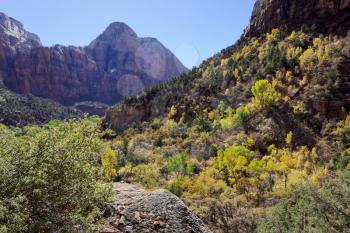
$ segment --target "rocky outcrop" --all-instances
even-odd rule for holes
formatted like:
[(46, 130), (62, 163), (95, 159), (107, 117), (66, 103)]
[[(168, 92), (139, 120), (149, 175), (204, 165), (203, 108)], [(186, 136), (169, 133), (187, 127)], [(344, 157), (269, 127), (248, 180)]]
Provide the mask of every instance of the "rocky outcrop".
[(0, 12), (0, 41), (13, 49), (24, 48), (28, 49), (40, 46), (42, 45), (39, 37), (36, 35), (32, 33), (26, 31), (21, 23), (14, 19), (9, 17), (4, 14)]
[(145, 106), (132, 106), (123, 103), (108, 109), (107, 110), (102, 124), (105, 129), (114, 129), (114, 130), (119, 132), (124, 130), (134, 125), (136, 125), (143, 121), (147, 120), (151, 115), (152, 114), (149, 108)]
[(299, 29), (302, 25), (315, 26), (318, 31), (325, 33), (340, 33), (345, 32), (350, 29), (350, 0), (257, 0), (255, 4), (251, 19), (249, 25), (245, 31), (245, 35), (250, 37), (254, 36), (258, 36), (264, 33), (269, 32), (274, 28), (286, 27), (289, 30)]
[(109, 219), (109, 223), (102, 232), (105, 233), (149, 233), (153, 232), (164, 233), (210, 233), (211, 231), (205, 226), (201, 220), (191, 213), (181, 200), (167, 190), (160, 190), (153, 192), (147, 192), (132, 185), (124, 183), (115, 183), (114, 187), (117, 193), (114, 199), (114, 203), (106, 212), (107, 215), (111, 215)]
[(100, 102), (110, 105), (115, 103), (124, 97), (133, 94), (147, 87), (170, 79), (187, 70), (171, 52), (155, 39), (143, 38), (138, 38), (135, 32), (124, 23), (113, 23), (95, 40), (88, 46), (84, 48), (69, 46), (69, 47), (57, 45), (50, 48), (41, 46), (40, 38), (24, 30), (23, 25), (17, 21), (1, 13), (0, 18), (0, 80), (9, 89), (21, 94), (29, 94), (54, 100), (66, 105), (72, 105), (77, 102), (88, 101)]
[(104, 115), (106, 110), (109, 106), (105, 104), (99, 102), (95, 102), (85, 101), (83, 102), (75, 103), (73, 107), (75, 109), (81, 112), (86, 113), (93, 116), (102, 116)]

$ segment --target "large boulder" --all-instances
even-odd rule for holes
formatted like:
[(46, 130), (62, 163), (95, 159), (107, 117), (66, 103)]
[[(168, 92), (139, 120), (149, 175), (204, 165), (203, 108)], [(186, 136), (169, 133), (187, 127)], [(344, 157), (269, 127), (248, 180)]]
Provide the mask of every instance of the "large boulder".
[(117, 193), (114, 199), (114, 203), (109, 212), (111, 216), (109, 219), (109, 225), (101, 232), (106, 233), (151, 233), (155, 232), (162, 233), (209, 233), (211, 232), (203, 223), (200, 219), (190, 212), (183, 202), (177, 197), (168, 191), (164, 190), (160, 190), (152, 192), (148, 192), (130, 184), (122, 183), (115, 183), (114, 187)]

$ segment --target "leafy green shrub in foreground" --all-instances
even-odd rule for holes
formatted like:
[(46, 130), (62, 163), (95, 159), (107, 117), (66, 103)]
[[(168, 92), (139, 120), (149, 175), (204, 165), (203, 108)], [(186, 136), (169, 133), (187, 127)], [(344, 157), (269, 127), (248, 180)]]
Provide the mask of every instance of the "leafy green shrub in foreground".
[(313, 232), (322, 233), (350, 232), (350, 172), (346, 171), (342, 176), (333, 180), (329, 180), (323, 187), (315, 184), (308, 184), (304, 185), (297, 190), (295, 197), (288, 201), (284, 201), (277, 205), (273, 211), (272, 216), (260, 223), (258, 229), (258, 233), (286, 233), (290, 232), (297, 233), (309, 233)]
[(17, 133), (0, 124), (0, 233), (33, 232), (77, 232), (83, 229), (91, 229), (98, 225), (101, 214), (101, 207), (111, 196), (111, 186), (105, 178), (104, 170), (101, 166), (100, 157), (105, 147), (100, 137), (100, 133), (95, 120), (82, 119), (63, 123), (56, 121), (42, 127), (28, 127)]

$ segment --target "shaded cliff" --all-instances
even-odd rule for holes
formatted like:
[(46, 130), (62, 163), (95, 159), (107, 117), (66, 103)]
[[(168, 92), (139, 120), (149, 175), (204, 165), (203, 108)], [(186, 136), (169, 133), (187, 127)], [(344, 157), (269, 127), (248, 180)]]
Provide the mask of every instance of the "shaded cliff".
[(302, 25), (313, 26), (318, 32), (327, 33), (343, 33), (350, 29), (350, 0), (257, 0), (255, 4), (250, 22), (245, 32), (245, 36), (258, 36), (264, 33), (270, 32), (274, 28), (284, 27), (289, 30), (300, 29)]

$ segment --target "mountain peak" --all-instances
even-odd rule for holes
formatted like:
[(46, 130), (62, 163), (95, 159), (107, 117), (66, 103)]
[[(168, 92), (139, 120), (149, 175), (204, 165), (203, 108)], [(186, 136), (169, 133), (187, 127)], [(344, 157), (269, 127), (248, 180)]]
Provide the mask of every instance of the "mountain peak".
[(105, 31), (101, 34), (85, 48), (87, 52), (96, 62), (101, 69), (109, 73), (114, 73), (119, 70), (127, 71), (133, 73), (144, 73), (145, 75), (154, 79), (158, 82), (168, 80), (182, 73), (188, 71), (175, 56), (174, 54), (155, 38), (147, 37), (146, 38), (138, 37), (136, 33), (126, 24), (121, 22), (113, 22), (107, 27)]
[(16, 46), (30, 48), (37, 47), (42, 45), (40, 39), (37, 35), (28, 32), (24, 29), (23, 24), (1, 12), (0, 13), (0, 38), (4, 41), (11, 46), (18, 47)]
[(123, 34), (126, 34), (133, 37), (137, 37), (137, 35), (133, 30), (133, 29), (126, 24), (122, 22), (114, 22), (110, 24), (102, 34), (103, 35), (110, 35), (115, 36)]

